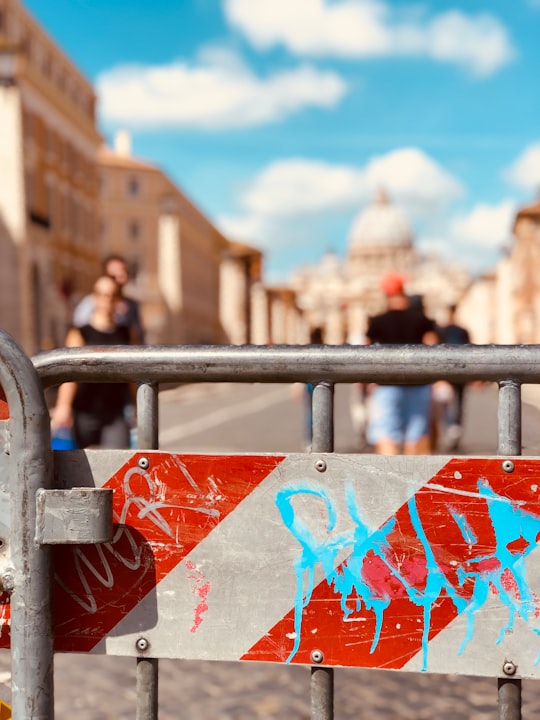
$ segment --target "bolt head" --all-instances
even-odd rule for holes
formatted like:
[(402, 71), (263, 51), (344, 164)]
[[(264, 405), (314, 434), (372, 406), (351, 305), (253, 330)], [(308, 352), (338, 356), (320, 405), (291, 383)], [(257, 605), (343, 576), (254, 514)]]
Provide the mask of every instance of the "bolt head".
[(515, 468), (514, 463), (510, 460), (506, 460), (502, 462), (502, 468), (504, 472), (509, 473), (513, 472)]
[(327, 469), (327, 465), (324, 459), (318, 459), (315, 463), (315, 467), (317, 471), (322, 472), (323, 472)]
[(140, 457), (138, 460), (138, 465), (141, 469), (146, 470), (149, 468), (150, 462), (148, 458), (149, 457)]
[(322, 651), (317, 649), (312, 651), (310, 657), (312, 662), (318, 664), (322, 663), (324, 659), (324, 655)]
[(136, 642), (136, 646), (137, 650), (142, 651), (143, 651), (147, 650), (149, 646), (149, 642), (146, 638), (140, 637), (142, 638), (138, 638)]
[(0, 583), (2, 587), (5, 592), (9, 593), (13, 592), (14, 588), (15, 588), (13, 575), (11, 573), (5, 572), (0, 579)]
[(517, 670), (517, 667), (513, 662), (509, 661), (505, 661), (503, 665), (503, 672), (507, 675), (511, 676), (515, 674)]

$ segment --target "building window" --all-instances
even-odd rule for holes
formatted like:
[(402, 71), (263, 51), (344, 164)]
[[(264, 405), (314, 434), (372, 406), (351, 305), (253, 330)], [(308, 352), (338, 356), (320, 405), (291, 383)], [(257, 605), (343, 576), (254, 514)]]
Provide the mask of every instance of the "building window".
[(128, 258), (128, 265), (129, 275), (136, 284), (138, 278), (140, 267), (140, 262), (138, 257), (134, 256)]
[(19, 44), (21, 49), (23, 53), (29, 56), (30, 52), (30, 42), (29, 38), (26, 34), (22, 33), (20, 37)]
[(128, 195), (131, 197), (137, 197), (140, 193), (140, 184), (138, 178), (134, 176), (129, 178), (127, 187)]
[(140, 223), (135, 220), (131, 220), (128, 225), (128, 237), (132, 242), (136, 242), (140, 239), (141, 231)]
[(47, 214), (49, 219), (50, 227), (54, 228), (56, 223), (55, 212), (55, 204), (54, 189), (50, 181), (47, 185)]
[(43, 72), (46, 77), (50, 77), (51, 75), (51, 60), (50, 56), (48, 52), (46, 52), (44, 56), (42, 67)]
[(34, 119), (33, 114), (29, 112), (25, 112), (23, 118), (23, 125), (24, 131), (23, 129), (24, 135), (26, 140), (33, 138), (34, 132)]
[(30, 210), (34, 210), (35, 200), (35, 174), (31, 169), (26, 169), (25, 172), (26, 201), (27, 208)]
[(47, 154), (49, 161), (53, 160), (55, 157), (55, 135), (54, 130), (47, 126), (46, 130), (46, 134)]

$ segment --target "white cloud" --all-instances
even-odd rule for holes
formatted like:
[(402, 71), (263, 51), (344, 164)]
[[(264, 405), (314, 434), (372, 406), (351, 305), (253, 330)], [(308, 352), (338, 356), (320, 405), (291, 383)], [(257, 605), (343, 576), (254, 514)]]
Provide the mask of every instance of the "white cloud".
[(392, 198), (411, 212), (421, 214), (443, 206), (463, 193), (460, 183), (423, 152), (415, 148), (404, 148), (372, 159), (363, 167), (346, 166), (299, 158), (276, 161), (265, 168), (255, 177), (240, 199), (241, 206), (250, 214), (257, 214), (269, 217), (288, 217), (334, 210), (359, 207), (370, 200), (376, 190), (382, 187), (389, 192)]
[(509, 62), (516, 54), (506, 29), (497, 18), (489, 14), (468, 15), (456, 10), (445, 12), (428, 19), (418, 12), (418, 6), (406, 7), (400, 11), (394, 4), (380, 0), (296, 0), (292, 3), (270, 0), (224, 0), (224, 10), (229, 23), (243, 33), (258, 48), (268, 48), (281, 43), (294, 54), (301, 55), (358, 58), (393, 56), (407, 56), (424, 57), (465, 67), (474, 75), (480, 77), (492, 74)]
[[(405, 211), (414, 226), (418, 248), (425, 252), (435, 252), (451, 261), (457, 261), (475, 271), (483, 271), (496, 262), (502, 248), (510, 239), (517, 206), (516, 200), (507, 199), (497, 204), (478, 203), (465, 212), (450, 214), (452, 203), (466, 194), (462, 184), (432, 158), (417, 148), (403, 148), (374, 158), (361, 167), (338, 165), (300, 158), (279, 161), (270, 165), (257, 174), (239, 198), (241, 213), (220, 220), (220, 227), (231, 237), (244, 239), (265, 249), (268, 254), (267, 261), (287, 268), (290, 264), (283, 254), (296, 252), (297, 264), (316, 261), (328, 247), (327, 222), (332, 213), (340, 220), (334, 227), (343, 227), (343, 221), (352, 222), (353, 213), (363, 209), (381, 187), (388, 191), (391, 200)], [(336, 241), (344, 249), (346, 238), (345, 233)]]
[(318, 70), (309, 65), (273, 73), (266, 78), (257, 77), (233, 52), (212, 50), (205, 52), (195, 64), (178, 61), (158, 66), (127, 65), (111, 69), (101, 74), (96, 82), (101, 104), (101, 113), (106, 120), (129, 127), (138, 126), (154, 127), (159, 126), (218, 128), (238, 128), (255, 126), (279, 120), (308, 107), (334, 107), (348, 91), (344, 80), (334, 72)]
[(482, 77), (491, 75), (511, 60), (515, 54), (505, 29), (497, 19), (485, 13), (474, 17), (467, 16), (458, 11), (450, 11), (437, 17), (428, 25), (425, 37), (428, 57), (445, 62), (454, 62), (470, 69), (474, 75)]
[(404, 148), (372, 159), (363, 166), (340, 165), (302, 158), (285, 159), (274, 162), (263, 169), (252, 179), (238, 199), (239, 213), (218, 219), (218, 224), (227, 236), (247, 241), (267, 250), (265, 268), (277, 276), (283, 276), (285, 269), (314, 261), (328, 249), (329, 237), (336, 241), (336, 247), (344, 247), (347, 233), (343, 231), (344, 224), (352, 222), (354, 214), (371, 202), (377, 190), (384, 188), (395, 202), (419, 225), (429, 225), (440, 212), (445, 213), (448, 204), (464, 192), (460, 183), (426, 154), (416, 148)]
[(467, 213), (456, 215), (450, 223), (450, 235), (453, 242), (462, 245), (474, 245), (478, 247), (488, 249), (499, 248), (509, 239), (516, 210), (516, 203), (511, 200), (505, 200), (497, 205), (477, 204)]
[(238, 238), (258, 244), (261, 244), (261, 239), (265, 237), (266, 233), (266, 227), (263, 219), (258, 216), (252, 215), (246, 216), (221, 216), (217, 221), (221, 231), (229, 238), (234, 239)]
[(248, 211), (268, 216), (283, 217), (322, 212), (334, 208), (346, 206), (359, 201), (366, 193), (365, 180), (362, 172), (354, 168), (299, 158), (275, 161), (257, 175), (241, 198), (241, 205)]
[(368, 184), (370, 188), (383, 187), (387, 189), (397, 202), (404, 205), (414, 214), (423, 214), (427, 211), (437, 210), (445, 206), (465, 192), (461, 183), (421, 150), (414, 148), (403, 148), (374, 159), (368, 164), (365, 171)]
[(530, 145), (521, 153), (511, 166), (504, 171), (503, 175), (510, 183), (517, 187), (533, 191), (540, 189), (540, 141)]

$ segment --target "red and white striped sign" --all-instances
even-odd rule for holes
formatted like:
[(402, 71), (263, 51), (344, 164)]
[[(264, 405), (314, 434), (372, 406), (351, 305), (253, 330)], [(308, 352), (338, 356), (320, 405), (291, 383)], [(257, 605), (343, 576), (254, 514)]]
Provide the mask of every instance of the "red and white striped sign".
[(151, 656), (227, 660), (257, 660), (286, 663), (341, 665), (499, 676), (506, 661), (516, 664), (519, 676), (538, 677), (540, 648), (540, 577), (537, 539), (540, 535), (540, 466), (535, 459), (515, 458), (511, 467), (500, 458), (387, 458), (363, 455), (211, 456), (99, 451), (56, 454), (59, 476), (80, 485), (80, 468), (89, 463), (95, 484), (114, 489), (115, 535), (110, 545), (55, 548), (55, 640), (57, 650), (137, 655), (143, 646)]

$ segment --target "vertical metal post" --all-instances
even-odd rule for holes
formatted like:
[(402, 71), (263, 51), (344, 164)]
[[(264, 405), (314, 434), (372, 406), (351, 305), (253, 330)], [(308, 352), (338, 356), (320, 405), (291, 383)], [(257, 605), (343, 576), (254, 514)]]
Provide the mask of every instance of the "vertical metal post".
[(12, 711), (14, 720), (53, 720), (54, 714), (53, 668), (54, 653), (51, 603), (52, 589), (52, 576), (49, 547), (36, 543), (36, 493), (39, 488), (50, 489), (53, 483), (53, 459), (50, 434), (50, 420), (40, 380), (30, 360), (8, 334), (0, 330), (0, 381), (6, 396), (10, 413), (9, 425), (10, 463), (9, 489), (10, 493), (10, 537), (5, 539), (12, 566), (3, 570), (2, 579), (3, 588), (11, 593), (11, 655), (12, 677)]
[[(498, 455), (521, 455), (522, 443), (521, 385), (514, 381), (501, 381), (499, 385), (498, 410)], [(504, 677), (498, 677), (498, 710), (499, 720), (521, 720), (522, 696), (522, 687), (521, 680)]]
[(156, 384), (152, 383), (142, 384), (137, 388), (137, 426), (138, 438), (137, 443), (139, 449), (158, 449), (159, 443), (158, 397), (158, 388)]
[(500, 381), (499, 386), (498, 409), (498, 455), (521, 455), (522, 435), (521, 400), (521, 388), (520, 384), (514, 381)]
[[(138, 449), (158, 449), (159, 441), (158, 402), (158, 385), (151, 383), (140, 385), (137, 390), (137, 417)], [(136, 683), (137, 687), (137, 703), (136, 720), (157, 720), (158, 714), (158, 684), (159, 674), (158, 659), (142, 657), (137, 659)]]
[(312, 400), (312, 452), (334, 452), (334, 384), (326, 382), (320, 382), (314, 385)]
[[(314, 385), (312, 400), (312, 452), (334, 452), (334, 385), (326, 382), (320, 382)], [(333, 668), (313, 666), (311, 670), (311, 720), (333, 720), (334, 714), (334, 672)]]

